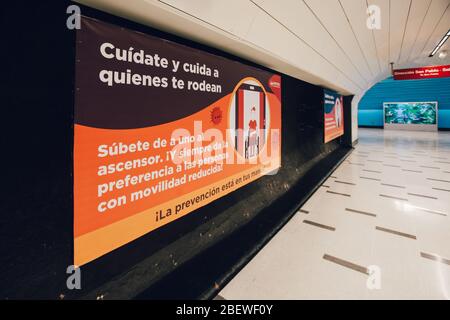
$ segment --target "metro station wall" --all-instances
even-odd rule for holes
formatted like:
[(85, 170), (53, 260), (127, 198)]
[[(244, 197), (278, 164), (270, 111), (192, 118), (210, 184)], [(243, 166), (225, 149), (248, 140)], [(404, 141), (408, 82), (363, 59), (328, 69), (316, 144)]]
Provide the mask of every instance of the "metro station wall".
[(358, 121), (359, 126), (380, 127), (384, 126), (383, 115), (383, 102), (408, 102), (431, 101), (437, 101), (439, 110), (438, 119), (438, 127), (441, 129), (450, 129), (450, 78), (445, 78), (418, 80), (412, 80), (396, 81), (391, 77), (380, 82), (371, 88), (359, 102)]
[[(282, 217), (313, 189), (343, 157), (341, 138), (327, 144), (323, 144), (323, 89), (282, 74), (282, 167), (277, 175), (264, 177), (166, 226), (162, 227), (91, 263), (82, 268), (82, 290), (67, 290), (66, 281), (69, 275), (66, 270), (73, 262), (73, 132), (75, 33), (66, 28), (66, 9), (70, 1), (28, 3), (8, 2), (6, 10), (12, 14), (2, 16), (1, 27), (3, 39), (11, 50), (1, 66), (5, 75), (1, 81), (0, 100), (2, 104), (3, 192), (0, 208), (1, 215), (0, 250), (0, 298), (96, 298), (97, 294), (107, 293), (106, 298), (128, 298), (133, 297), (201, 252), (228, 237), (232, 237), (235, 231), (258, 218), (263, 210), (272, 209), (272, 218)], [(149, 28), (82, 7), (82, 13), (112, 23), (171, 40), (261, 68), (249, 62), (216, 50)], [(325, 159), (328, 163), (313, 179), (306, 175)], [(299, 184), (303, 187), (300, 192), (295, 191)], [(14, 32), (8, 31), (14, 25)]]

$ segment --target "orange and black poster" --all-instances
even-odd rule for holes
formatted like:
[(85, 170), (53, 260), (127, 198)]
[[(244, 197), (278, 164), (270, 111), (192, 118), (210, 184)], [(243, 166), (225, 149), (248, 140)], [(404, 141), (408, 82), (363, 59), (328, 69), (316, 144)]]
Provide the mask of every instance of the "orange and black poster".
[(217, 199), (265, 175), (276, 173), (281, 164), (281, 77), (266, 71), (172, 42), (88, 18), (83, 16), (81, 27), (77, 32), (76, 83), (74, 141), (74, 265), (81, 266), (102, 256), (154, 230), (172, 222)]
[(324, 89), (324, 143), (327, 143), (343, 135), (344, 135), (344, 131), (343, 96), (333, 91)]

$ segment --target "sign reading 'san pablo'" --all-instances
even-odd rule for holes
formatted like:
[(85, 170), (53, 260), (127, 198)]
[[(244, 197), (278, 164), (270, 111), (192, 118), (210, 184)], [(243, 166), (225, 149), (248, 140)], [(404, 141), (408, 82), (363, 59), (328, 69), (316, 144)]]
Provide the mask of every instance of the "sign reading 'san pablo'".
[(394, 70), (393, 72), (394, 80), (415, 80), (422, 79), (441, 78), (450, 77), (450, 65), (444, 65), (442, 66), (434, 66), (414, 68)]
[(77, 32), (76, 93), (75, 112), (74, 177), (74, 264), (81, 266), (193, 211), (265, 175), (274, 173), (281, 165), (281, 79), (278, 75), (171, 42), (87, 18), (82, 16), (82, 27)]

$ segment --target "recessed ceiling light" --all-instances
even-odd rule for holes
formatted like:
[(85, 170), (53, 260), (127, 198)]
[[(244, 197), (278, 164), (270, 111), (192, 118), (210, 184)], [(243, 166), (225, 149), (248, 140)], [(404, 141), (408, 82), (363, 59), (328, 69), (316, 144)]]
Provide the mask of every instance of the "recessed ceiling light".
[(429, 56), (429, 57), (433, 57), (441, 48), (446, 41), (447, 41), (450, 36), (450, 29), (444, 36), (437, 46), (436, 46), (432, 52)]

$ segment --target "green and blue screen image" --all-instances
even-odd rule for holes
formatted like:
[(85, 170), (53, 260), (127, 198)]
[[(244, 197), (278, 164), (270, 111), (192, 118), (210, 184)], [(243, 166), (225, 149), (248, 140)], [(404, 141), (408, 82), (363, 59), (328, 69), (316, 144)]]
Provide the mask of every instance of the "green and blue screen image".
[(415, 103), (384, 103), (385, 119), (385, 124), (415, 124), (432, 125), (436, 125), (437, 121), (437, 102), (419, 102)]

